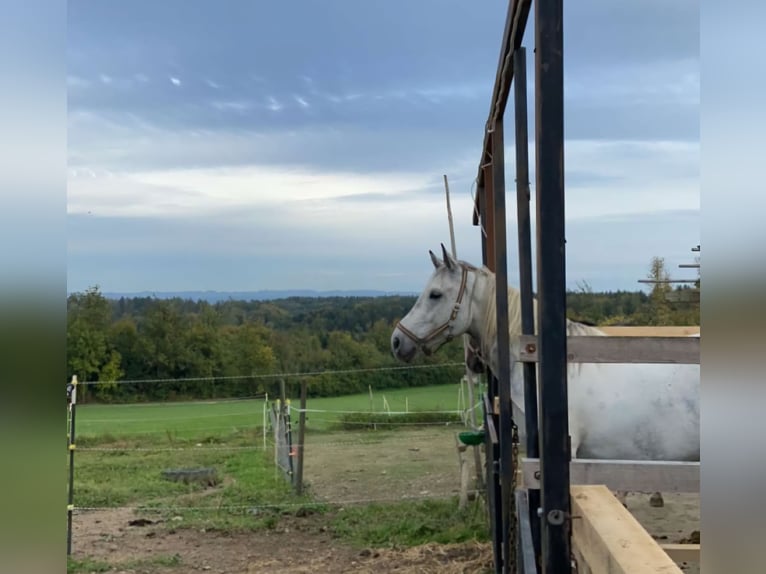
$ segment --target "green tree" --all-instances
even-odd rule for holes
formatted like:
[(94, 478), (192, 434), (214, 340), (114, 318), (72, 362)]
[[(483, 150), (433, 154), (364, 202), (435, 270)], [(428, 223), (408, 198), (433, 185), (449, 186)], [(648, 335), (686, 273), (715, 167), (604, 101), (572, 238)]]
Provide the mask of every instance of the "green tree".
[[(67, 302), (67, 356), (68, 376), (75, 375), (82, 381), (103, 381), (104, 383), (96, 386), (96, 395), (102, 398), (108, 397), (116, 388), (115, 381), (122, 377), (124, 373), (121, 367), (122, 358), (110, 338), (110, 328), (112, 315), (110, 305), (100, 292), (98, 286), (94, 286), (81, 293), (69, 295)], [(85, 392), (82, 396), (85, 401), (89, 393)]]
[(649, 311), (648, 324), (653, 325), (667, 325), (672, 324), (671, 317), (672, 313), (668, 295), (672, 290), (671, 285), (667, 282), (670, 278), (668, 271), (666, 269), (664, 258), (655, 256), (651, 261), (648, 275), (648, 279), (654, 281), (649, 297)]

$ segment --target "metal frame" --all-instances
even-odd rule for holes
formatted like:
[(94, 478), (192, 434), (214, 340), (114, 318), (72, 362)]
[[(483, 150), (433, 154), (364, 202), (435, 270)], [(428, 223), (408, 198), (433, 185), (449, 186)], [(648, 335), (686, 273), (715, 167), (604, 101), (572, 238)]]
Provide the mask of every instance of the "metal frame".
[[(487, 493), (496, 572), (508, 573), (514, 568), (524, 572), (563, 573), (572, 570), (570, 471), (579, 480), (621, 481), (626, 469), (642, 468), (635, 478), (645, 484), (695, 489), (698, 483), (699, 463), (654, 465), (636, 461), (572, 462), (568, 430), (567, 362), (699, 363), (699, 338), (579, 337), (566, 338), (563, 50), (563, 0), (535, 0), (535, 122), (537, 214), (537, 320), (539, 336), (534, 334), (526, 82), (526, 53), (521, 46), (532, 0), (510, 0), (477, 178), (477, 193), (472, 224), (481, 226), (482, 263), (495, 273), (496, 282), (499, 373), (488, 372), (487, 394), (483, 397), (486, 438)], [(508, 334), (504, 137), (504, 114), (514, 77), (515, 95), (516, 190), (521, 304), (527, 447), (527, 459), (513, 461)], [(514, 465), (520, 462), (531, 479), (525, 482), (526, 490), (513, 492)], [(515, 537), (510, 536), (509, 508), (517, 506)], [(535, 362), (539, 364), (540, 404), (538, 410)], [(514, 561), (509, 546), (519, 544)]]

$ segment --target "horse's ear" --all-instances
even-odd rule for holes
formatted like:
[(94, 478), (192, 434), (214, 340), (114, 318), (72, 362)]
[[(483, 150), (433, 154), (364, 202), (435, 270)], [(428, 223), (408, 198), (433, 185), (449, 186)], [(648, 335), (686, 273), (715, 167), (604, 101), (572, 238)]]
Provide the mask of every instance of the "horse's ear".
[(434, 253), (430, 250), (429, 249), (429, 254), (433, 263), (434, 267), (438, 269), (443, 264)]
[(443, 243), (441, 245), (443, 254), (444, 262), (447, 268), (451, 270), (455, 267), (457, 263), (447, 251)]

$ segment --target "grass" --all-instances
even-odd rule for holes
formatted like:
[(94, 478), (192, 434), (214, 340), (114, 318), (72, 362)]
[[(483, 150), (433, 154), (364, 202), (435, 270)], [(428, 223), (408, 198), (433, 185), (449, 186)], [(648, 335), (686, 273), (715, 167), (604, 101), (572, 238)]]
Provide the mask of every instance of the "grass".
[[(156, 516), (164, 519), (163, 528), (193, 528), (231, 532), (275, 528), (285, 515), (299, 514), (309, 503), (314, 513), (325, 514), (329, 507), (312, 503), (310, 486), (304, 496), (296, 498), (283, 474), (274, 467), (272, 446), (262, 449), (263, 400), (247, 400), (133, 405), (83, 405), (77, 409), (77, 449), (75, 471), (75, 506), (80, 507), (135, 507), (150, 518)], [(487, 533), (483, 511), (458, 512), (456, 500), (433, 500), (349, 507), (326, 514), (337, 536), (361, 545), (412, 545), (428, 541), (453, 542), (480, 539)], [(457, 409), (458, 388), (454, 385), (388, 390), (374, 394), (373, 411), (384, 413), (384, 396), (390, 411), (436, 411)], [(407, 458), (384, 451), (377, 453), (375, 444), (364, 445), (374, 435), (351, 424), (352, 430), (334, 433), (340, 440), (357, 441), (365, 448), (358, 456), (384, 460), (390, 473), (408, 480)], [(215, 467), (220, 482), (213, 486), (172, 482), (162, 477), (163, 469)], [(341, 411), (370, 411), (369, 393), (341, 397), (309, 399), (309, 409)], [(339, 424), (342, 414), (311, 412), (308, 417), (308, 442), (313, 434), (317, 440)], [(343, 480), (342, 464), (355, 464), (346, 450), (341, 458), (334, 454), (321, 455), (331, 480)], [(395, 424), (373, 434), (379, 438), (417, 432), (413, 425), (394, 430)], [(100, 565), (70, 562), (69, 572), (99, 572)], [(449, 415), (420, 415), (424, 417), (451, 419)], [(309, 486), (314, 475), (305, 476)]]
[[(253, 507), (285, 505), (289, 508), (307, 501), (307, 497), (295, 498), (288, 482), (274, 468), (270, 453), (259, 450), (233, 450), (243, 446), (252, 445), (253, 438), (241, 433), (231, 435), (225, 443), (216, 446), (232, 446), (232, 450), (205, 450), (204, 446), (185, 446), (183, 450), (157, 451), (151, 443), (116, 443), (110, 440), (104, 447), (106, 451), (79, 451), (75, 467), (75, 502), (78, 507), (133, 507), (146, 512), (157, 513), (164, 518), (181, 517), (181, 521), (166, 522), (175, 528), (200, 527), (223, 530), (257, 528), (263, 526), (261, 517), (255, 518), (251, 511)], [(216, 469), (218, 484), (213, 486), (193, 483), (186, 484), (165, 479), (162, 475), (163, 470), (200, 467)], [(101, 448), (96, 438), (91, 438), (91, 448)], [(136, 446), (150, 450), (132, 450)]]
[[(83, 438), (165, 435), (180, 440), (219, 437), (262, 427), (264, 400), (222, 400), (179, 403), (166, 403), (115, 405), (79, 405), (77, 411), (77, 436)], [(450, 384), (425, 387), (373, 391), (373, 412), (384, 412), (384, 398), (391, 411), (456, 410), (458, 406), (458, 385)], [(336, 397), (308, 399), (308, 409), (332, 411), (370, 411), (370, 397), (368, 393)], [(331, 413), (309, 413), (309, 428), (316, 431), (330, 429), (338, 420), (338, 415)], [(293, 399), (293, 405), (297, 405), (297, 400)]]
[(374, 504), (361, 507), (349, 507), (340, 512), (332, 519), (331, 528), (335, 534), (349, 540), (358, 547), (408, 547), (433, 542), (444, 544), (489, 540), (483, 507), (472, 504), (462, 511), (458, 507), (457, 498), (447, 500), (430, 500), (389, 504)]

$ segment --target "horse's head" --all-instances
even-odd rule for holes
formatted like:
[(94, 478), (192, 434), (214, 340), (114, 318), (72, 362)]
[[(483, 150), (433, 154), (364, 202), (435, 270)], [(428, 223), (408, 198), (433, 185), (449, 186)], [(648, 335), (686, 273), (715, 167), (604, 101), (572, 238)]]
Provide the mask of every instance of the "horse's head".
[(429, 251), (435, 269), (422, 293), (406, 316), (400, 320), (391, 337), (392, 354), (398, 359), (407, 362), (411, 361), (419, 350), (428, 355), (439, 349), (445, 343), (467, 331), (471, 323), (470, 297), (475, 278), (471, 272), (473, 268), (465, 263), (459, 262), (449, 254), (442, 243), (443, 258), (440, 260), (433, 252)]

